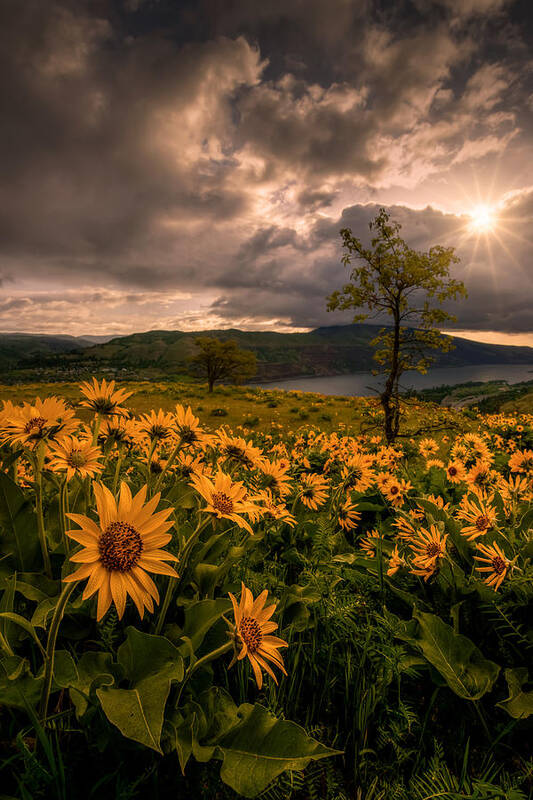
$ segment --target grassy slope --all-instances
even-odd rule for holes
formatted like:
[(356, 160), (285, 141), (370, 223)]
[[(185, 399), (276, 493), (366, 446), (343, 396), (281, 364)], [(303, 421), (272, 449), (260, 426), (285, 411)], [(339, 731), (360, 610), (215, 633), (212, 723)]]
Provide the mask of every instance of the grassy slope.
[[(244, 387), (220, 386), (209, 396), (205, 384), (197, 384), (169, 382), (131, 382), (125, 381), (120, 383), (120, 387), (135, 392), (126, 404), (136, 415), (155, 409), (173, 410), (177, 404), (190, 405), (205, 427), (215, 429), (222, 425), (228, 425), (235, 430), (240, 426), (250, 429), (256, 428), (267, 431), (279, 426), (286, 431), (315, 426), (327, 432), (336, 431), (342, 434), (357, 434), (360, 429), (362, 414), (369, 399), (322, 395), (310, 393), (255, 389)], [(82, 398), (77, 383), (44, 383), (1, 387), (0, 400), (30, 401), (37, 396), (59, 395), (75, 403)], [(426, 423), (429, 416), (433, 414), (465, 428), (470, 424), (461, 413), (438, 408), (432, 404), (419, 403), (414, 405), (409, 414), (409, 425), (415, 428)], [(77, 412), (80, 418), (89, 419), (88, 411), (80, 408)], [(211, 413), (214, 409), (223, 409), (228, 413), (224, 416), (216, 416)], [(250, 425), (249, 418), (258, 418), (254, 425)], [(274, 408), (268, 404), (276, 403)]]
[(533, 414), (533, 392), (530, 392), (523, 396), (502, 404), (500, 411), (507, 413), (514, 413)]

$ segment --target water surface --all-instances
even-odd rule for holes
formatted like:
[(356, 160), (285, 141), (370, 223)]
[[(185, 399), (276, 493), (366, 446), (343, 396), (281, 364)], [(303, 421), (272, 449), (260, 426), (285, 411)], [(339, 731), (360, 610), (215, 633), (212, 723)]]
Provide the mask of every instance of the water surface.
[[(444, 385), (452, 385), (474, 381), (483, 381), (504, 380), (511, 384), (533, 380), (533, 364), (519, 365), (502, 364), (504, 365), (472, 365), (460, 367), (447, 367), (430, 369), (425, 375), (415, 372), (404, 373), (401, 383), (402, 390), (415, 389), (426, 389)], [(384, 382), (383, 376), (374, 376), (368, 371), (327, 377), (293, 378), (268, 382), (254, 385), (267, 389), (295, 390), (319, 393), (327, 395), (363, 396), (376, 395), (375, 390), (380, 388)]]

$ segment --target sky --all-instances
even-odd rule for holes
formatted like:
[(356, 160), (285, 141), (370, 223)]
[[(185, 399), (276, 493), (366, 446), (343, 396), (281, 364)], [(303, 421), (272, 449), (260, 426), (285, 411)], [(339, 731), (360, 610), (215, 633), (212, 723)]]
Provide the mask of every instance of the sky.
[(198, 330), (220, 328), (291, 331), (351, 322), (350, 312), (327, 312), (326, 297), (347, 281), (339, 229), (349, 227), (359, 238), (368, 239), (368, 224), (382, 206), (402, 225), (401, 234), (415, 249), (426, 250), (433, 245), (454, 246), (460, 260), (451, 273), (466, 284), (469, 297), (452, 308), (458, 319), (447, 330), (482, 341), (533, 345), (533, 58), (533, 22), (528, 21), (528, 0), (181, 0), (0, 0), (0, 331), (113, 335), (156, 329)]

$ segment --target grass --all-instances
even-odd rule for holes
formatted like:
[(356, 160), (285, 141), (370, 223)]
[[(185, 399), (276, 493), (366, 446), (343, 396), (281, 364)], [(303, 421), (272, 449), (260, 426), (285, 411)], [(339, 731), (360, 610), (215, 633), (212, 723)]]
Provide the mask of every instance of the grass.
[[(336, 431), (343, 435), (358, 435), (364, 417), (368, 422), (369, 410), (377, 401), (372, 398), (329, 396), (307, 392), (266, 389), (255, 387), (217, 386), (211, 394), (207, 390), (207, 384), (192, 384), (188, 382), (164, 381), (122, 381), (119, 387), (134, 393), (126, 403), (135, 416), (160, 408), (166, 411), (174, 410), (176, 404), (190, 405), (193, 412), (201, 417), (205, 427), (215, 429), (225, 424), (241, 434), (252, 430), (291, 432), (307, 429), (310, 425), (327, 433)], [(57, 383), (35, 383), (1, 387), (0, 399), (17, 403), (23, 401), (29, 402), (37, 396), (44, 397), (58, 395), (75, 404), (81, 399), (78, 383), (74, 382)], [(449, 423), (450, 429), (468, 424), (462, 413), (439, 408), (436, 404), (416, 402), (410, 404), (408, 412), (408, 425), (414, 430), (426, 424), (429, 410), (434, 419)], [(88, 422), (91, 415), (79, 407), (77, 415)]]

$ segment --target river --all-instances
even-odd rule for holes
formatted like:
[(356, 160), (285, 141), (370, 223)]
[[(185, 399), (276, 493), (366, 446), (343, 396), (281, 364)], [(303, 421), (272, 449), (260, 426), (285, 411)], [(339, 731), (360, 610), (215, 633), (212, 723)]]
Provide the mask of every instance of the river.
[[(504, 365), (472, 365), (460, 367), (431, 368), (425, 375), (415, 372), (404, 373), (401, 383), (402, 390), (415, 389), (426, 389), (444, 385), (452, 385), (475, 381), (505, 380), (510, 384), (533, 380), (533, 364), (519, 365), (502, 364)], [(327, 395), (362, 396), (375, 395), (383, 381), (382, 376), (374, 376), (369, 372), (359, 372), (326, 377), (305, 377), (280, 380), (253, 385), (266, 389), (296, 390)]]

